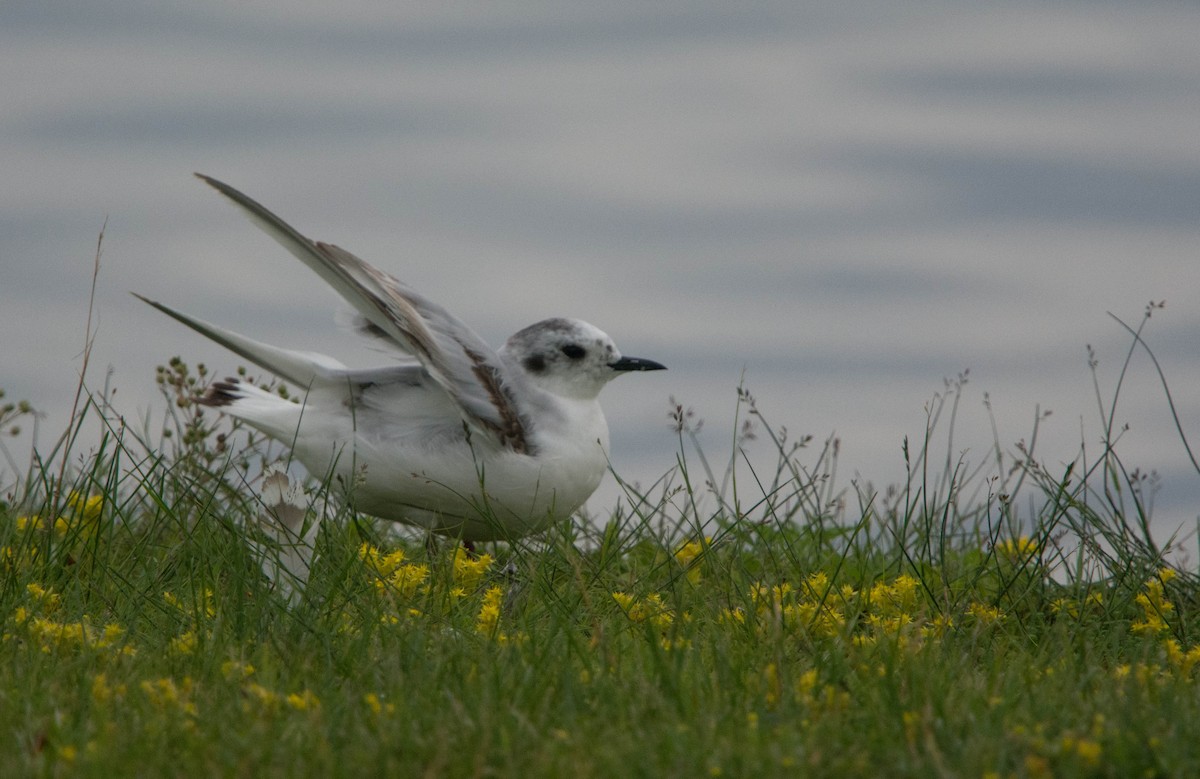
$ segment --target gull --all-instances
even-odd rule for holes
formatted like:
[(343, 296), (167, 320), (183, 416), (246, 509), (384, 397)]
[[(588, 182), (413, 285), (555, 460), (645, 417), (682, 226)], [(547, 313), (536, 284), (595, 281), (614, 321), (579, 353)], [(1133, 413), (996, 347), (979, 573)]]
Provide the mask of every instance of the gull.
[(284, 443), (311, 474), (338, 478), (356, 510), (469, 542), (513, 539), (536, 533), (572, 515), (597, 488), (608, 466), (609, 432), (597, 395), (609, 381), (627, 372), (665, 369), (659, 362), (622, 355), (610, 337), (589, 323), (569, 318), (548, 318), (518, 331), (494, 351), (462, 321), (409, 286), (337, 246), (308, 239), (261, 204), (220, 180), (195, 174), (242, 209), (251, 220), (336, 290), (356, 311), (356, 329), (402, 351), (395, 364), (355, 370), (326, 355), (267, 345), (138, 295), (139, 299), (301, 390), (298, 401), (288, 400), (236, 377), (214, 382), (199, 400)]

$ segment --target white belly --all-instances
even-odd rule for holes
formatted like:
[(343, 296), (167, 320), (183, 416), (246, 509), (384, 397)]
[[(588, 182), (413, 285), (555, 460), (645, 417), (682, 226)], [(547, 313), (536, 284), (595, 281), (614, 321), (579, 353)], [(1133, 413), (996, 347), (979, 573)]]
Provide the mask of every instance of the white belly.
[(469, 445), (462, 433), (447, 432), (445, 437), (414, 446), (387, 436), (372, 436), (362, 430), (347, 429), (297, 437), (295, 455), (317, 477), (335, 474), (342, 485), (350, 485), (349, 498), (357, 511), (422, 527), (437, 533), (481, 541), (520, 537), (545, 529), (552, 522), (570, 517), (596, 489), (607, 469), (608, 430), (597, 405), (596, 414), (575, 422), (569, 435), (547, 433), (533, 438), (534, 455), (519, 454), (498, 448), (485, 441), (473, 440)]

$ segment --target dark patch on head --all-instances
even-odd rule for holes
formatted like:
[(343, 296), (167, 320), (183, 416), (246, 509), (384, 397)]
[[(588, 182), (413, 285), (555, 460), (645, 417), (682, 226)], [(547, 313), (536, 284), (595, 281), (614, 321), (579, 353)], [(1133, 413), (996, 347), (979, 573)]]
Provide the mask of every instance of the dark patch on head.
[(540, 355), (535, 354), (525, 359), (522, 363), (525, 369), (533, 373), (540, 373), (545, 370), (546, 366), (545, 359)]

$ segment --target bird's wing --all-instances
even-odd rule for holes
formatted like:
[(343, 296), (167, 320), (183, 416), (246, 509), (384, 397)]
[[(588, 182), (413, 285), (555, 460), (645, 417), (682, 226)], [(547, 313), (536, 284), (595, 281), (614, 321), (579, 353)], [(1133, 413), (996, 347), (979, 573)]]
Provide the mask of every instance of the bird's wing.
[(481, 338), (455, 316), (396, 279), (337, 246), (308, 239), (262, 205), (227, 184), (201, 174), (195, 174), (241, 207), (264, 231), (324, 279), (375, 328), (397, 346), (415, 357), (460, 409), (466, 422), (515, 452), (531, 453), (527, 423), (512, 392), (521, 380)]

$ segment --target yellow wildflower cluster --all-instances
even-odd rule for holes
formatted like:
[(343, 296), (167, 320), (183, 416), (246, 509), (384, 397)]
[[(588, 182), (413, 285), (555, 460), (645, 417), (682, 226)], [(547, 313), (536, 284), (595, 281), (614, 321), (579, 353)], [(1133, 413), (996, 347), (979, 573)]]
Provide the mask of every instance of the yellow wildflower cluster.
[(60, 608), (61, 596), (53, 590), (32, 582), (25, 587), (29, 598), (25, 605), (19, 606), (13, 612), (13, 624), (23, 628), (29, 638), (45, 653), (60, 651), (87, 650), (99, 650), (115, 654), (128, 656), (137, 653), (134, 648), (121, 642), (125, 632), (120, 625), (110, 623), (101, 628), (92, 625), (87, 614), (77, 621), (58, 621), (50, 616)]
[(1087, 593), (1081, 600), (1077, 598), (1058, 598), (1051, 602), (1050, 606), (1052, 613), (1056, 616), (1062, 616), (1079, 619), (1102, 608), (1104, 603), (1103, 591), (1095, 590)]
[(498, 586), (492, 586), (485, 592), (476, 622), (476, 630), (480, 634), (500, 640), (504, 640), (503, 634), (498, 630), (504, 594), (502, 588)]
[(231, 682), (241, 682), (242, 708), (247, 713), (274, 713), (285, 707), (298, 711), (320, 711), (320, 702), (317, 696), (309, 690), (303, 690), (298, 693), (283, 694), (252, 680), (256, 670), (252, 664), (236, 660), (231, 660), (221, 664), (222, 675)]
[(31, 637), (38, 641), (42, 652), (50, 653), (56, 650), (79, 648), (87, 648), (103, 650), (113, 649), (118, 654), (133, 655), (136, 650), (129, 646), (116, 646), (118, 642), (124, 634), (124, 628), (112, 623), (105, 625), (102, 629), (91, 626), (85, 616), (83, 620), (76, 622), (58, 622), (37, 616), (28, 621), (27, 626)]
[(1167, 639), (1164, 644), (1168, 662), (1181, 676), (1189, 676), (1200, 663), (1200, 646), (1195, 646), (1185, 651), (1176, 639)]
[(655, 593), (642, 597), (635, 596), (624, 592), (614, 592), (610, 594), (632, 622), (639, 623), (648, 623), (660, 629), (665, 629), (671, 625), (675, 619), (674, 611), (665, 604), (659, 594)]
[(768, 587), (760, 583), (751, 588), (751, 598), (761, 626), (769, 625), (783, 630), (800, 630), (812, 636), (829, 638), (844, 636), (854, 620), (849, 617), (847, 610), (853, 606), (855, 616), (861, 611), (860, 623), (870, 630), (855, 636), (856, 643), (869, 643), (882, 635), (895, 636), (909, 632), (910, 625), (915, 624), (923, 610), (919, 595), (919, 582), (911, 576), (902, 575), (890, 581), (878, 582), (861, 592), (849, 586), (833, 587), (826, 572), (817, 572), (807, 576), (796, 589), (787, 583)]
[(194, 653), (198, 643), (198, 638), (195, 630), (189, 630), (172, 639), (168, 645), (168, 650), (174, 654), (181, 654), (185, 655)]
[[(475, 620), (475, 631), (501, 643), (515, 638), (498, 629), (505, 592), (498, 585), (482, 589), (495, 558), (487, 554), (475, 556), (462, 547), (456, 548), (445, 576), (435, 575), (429, 564), (408, 563), (403, 549), (386, 552), (368, 543), (363, 543), (358, 550), (359, 557), (374, 576), (374, 588), (389, 607), (378, 618), (385, 624), (398, 624), (402, 618), (417, 619), (433, 616), (450, 616), (452, 612), (473, 608), (473, 595), (480, 598)], [(356, 630), (348, 616), (345, 630)], [(431, 608), (437, 613), (432, 615), (428, 613)]]
[(66, 553), (93, 537), (99, 529), (105, 501), (101, 495), (87, 497), (77, 492), (71, 492), (67, 498), (66, 509), (63, 513), (53, 517), (44, 517), (36, 514), (15, 517), (14, 527), (17, 532), (15, 543), (0, 548), (0, 562), (12, 568), (26, 568), (40, 560), (44, 553)]
[(1166, 621), (1174, 611), (1174, 605), (1166, 598), (1164, 585), (1175, 577), (1175, 571), (1169, 568), (1162, 568), (1153, 576), (1146, 580), (1143, 591), (1136, 596), (1136, 602), (1142, 610), (1142, 618), (1131, 625), (1131, 630), (1135, 633), (1152, 636), (1165, 633), (1170, 629)]
[(713, 540), (710, 536), (705, 536), (702, 542), (698, 540), (684, 543), (673, 555), (677, 563), (685, 570), (688, 581), (694, 584), (698, 584), (701, 578), (701, 570), (699, 566), (694, 564), (704, 553)]
[(190, 608), (174, 594), (165, 590), (162, 595), (164, 602), (178, 611), (183, 615), (190, 618), (196, 616), (205, 620), (211, 620), (216, 616), (215, 597), (212, 589), (206, 587), (198, 593), (194, 606)]
[(761, 682), (766, 708), (775, 709), (783, 700), (785, 692), (789, 693), (793, 702), (801, 706), (806, 712), (801, 724), (806, 726), (811, 718), (835, 713), (846, 709), (850, 703), (849, 693), (831, 685), (821, 684), (817, 669), (808, 669), (798, 674), (790, 685), (785, 686), (779, 667), (774, 663), (769, 663), (763, 669)]
[(249, 713), (254, 711), (263, 712), (273, 712), (278, 711), (281, 699), (280, 695), (271, 689), (252, 681), (248, 681), (242, 688), (244, 698), (242, 704), (243, 711)]
[(364, 703), (374, 716), (378, 717), (389, 716), (393, 715), (396, 710), (395, 704), (390, 702), (383, 701), (379, 695), (375, 693), (366, 693), (364, 696)]
[(994, 625), (1002, 621), (1004, 616), (998, 607), (984, 604), (977, 602), (973, 602), (968, 606), (967, 613), (974, 620), (977, 625), (985, 627)]
[(1081, 770), (1090, 772), (1100, 766), (1104, 755), (1103, 742), (1108, 732), (1107, 721), (1103, 714), (1097, 713), (1086, 731), (1068, 730), (1056, 736), (1048, 736), (1041, 723), (1031, 730), (1022, 725), (1014, 727), (1009, 737), (1028, 750), (1024, 763), (1027, 775), (1050, 777), (1060, 775), (1073, 775)]
[(320, 702), (317, 696), (307, 689), (299, 693), (291, 693), (286, 696), (285, 701), (288, 706), (294, 710), (315, 712), (320, 710)]
[(1162, 649), (1165, 655), (1166, 665), (1140, 663), (1135, 666), (1123, 665), (1116, 668), (1115, 675), (1119, 680), (1132, 676), (1143, 686), (1159, 680), (1164, 681), (1173, 677), (1190, 677), (1195, 669), (1200, 666), (1200, 646), (1185, 647), (1177, 639), (1169, 637), (1170, 627), (1168, 621), (1175, 612), (1175, 606), (1167, 597), (1165, 585), (1175, 579), (1177, 575), (1173, 569), (1163, 567), (1145, 581), (1141, 592), (1137, 594), (1135, 600), (1141, 612), (1141, 617), (1130, 624), (1130, 631), (1143, 636), (1160, 638)]
[(920, 594), (920, 581), (904, 573), (889, 582), (877, 582), (866, 592), (863, 622), (872, 629), (870, 634), (856, 637), (862, 643), (862, 639), (870, 640), (886, 636), (895, 639), (912, 637), (913, 627), (921, 621), (924, 609)]
[(57, 610), (61, 602), (61, 596), (51, 589), (43, 587), (36, 583), (28, 583), (26, 586), (27, 593), (31, 596), (32, 606), (38, 611), (43, 614), (48, 614)]
[(222, 674), (227, 680), (234, 681), (240, 681), (248, 678), (253, 675), (256, 669), (252, 664), (237, 660), (230, 660), (223, 663), (221, 667)]
[(378, 576), (375, 582), (376, 590), (382, 595), (390, 595), (408, 599), (413, 598), (429, 577), (429, 565), (406, 563), (403, 549), (397, 549), (386, 554), (366, 542), (359, 549), (359, 556)]
[(163, 710), (181, 713), (194, 718), (197, 714), (195, 703), (191, 700), (194, 686), (190, 677), (185, 677), (178, 685), (172, 678), (162, 678), (154, 680), (145, 680), (141, 682), (140, 687), (143, 693), (154, 706)]
[(1020, 564), (1033, 559), (1039, 554), (1038, 542), (1026, 536), (1020, 536), (1014, 539), (1006, 539), (997, 543), (994, 548), (997, 556), (1016, 564)]
[[(860, 590), (848, 585), (837, 586), (826, 572), (817, 571), (796, 582), (769, 583), (757, 582), (749, 586), (749, 604), (723, 608), (715, 615), (718, 624), (748, 628), (764, 635), (796, 634), (810, 640), (842, 640), (859, 647), (868, 647), (884, 640), (917, 650), (925, 641), (940, 639), (956, 627), (957, 616), (938, 613), (932, 609), (920, 580), (907, 574), (876, 582)], [(680, 618), (657, 593), (639, 597), (625, 592), (612, 592), (612, 597), (633, 623), (649, 623), (664, 630)], [(979, 628), (991, 628), (1005, 620), (1001, 609), (974, 601), (967, 609), (964, 622)], [(681, 619), (688, 620), (691, 613), (684, 612)]]
[(91, 696), (94, 703), (101, 706), (105, 705), (111, 702), (120, 702), (126, 696), (126, 686), (122, 684), (111, 684), (104, 672), (97, 674), (93, 679), (91, 690)]
[(194, 604), (190, 606), (169, 591), (164, 591), (162, 595), (164, 602), (178, 612), (186, 628), (168, 643), (168, 649), (171, 653), (183, 655), (192, 654), (203, 639), (210, 637), (212, 632), (206, 627), (216, 616), (215, 600), (213, 591), (207, 587), (197, 593)]
[[(841, 634), (845, 630), (847, 619), (845, 612), (846, 601), (856, 595), (852, 587), (836, 592), (832, 590), (827, 576), (823, 571), (807, 577), (797, 591), (795, 599), (780, 608), (776, 605), (780, 597), (787, 597), (780, 586), (772, 589), (772, 609), (778, 609), (784, 623), (794, 627), (800, 627), (816, 635), (830, 637)], [(758, 594), (763, 592), (759, 587)]]
[(920, 581), (904, 573), (890, 582), (879, 582), (871, 587), (866, 598), (866, 606), (876, 614), (890, 617), (904, 615), (910, 617), (920, 609), (919, 596)]
[(452, 571), (454, 586), (463, 593), (473, 592), (479, 585), (480, 581), (492, 564), (493, 558), (487, 554), (483, 554), (474, 559), (462, 546), (458, 546), (455, 551)]

